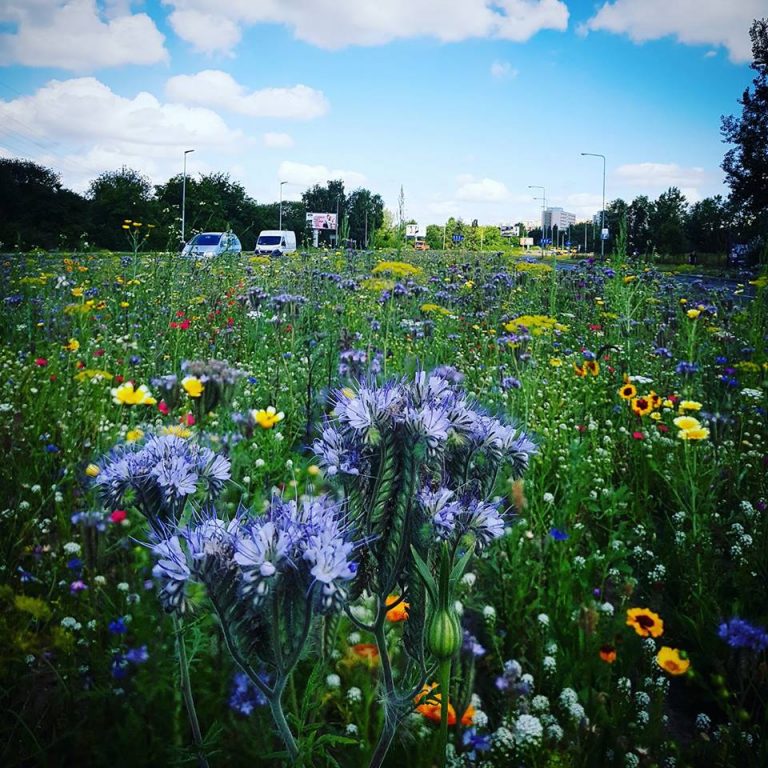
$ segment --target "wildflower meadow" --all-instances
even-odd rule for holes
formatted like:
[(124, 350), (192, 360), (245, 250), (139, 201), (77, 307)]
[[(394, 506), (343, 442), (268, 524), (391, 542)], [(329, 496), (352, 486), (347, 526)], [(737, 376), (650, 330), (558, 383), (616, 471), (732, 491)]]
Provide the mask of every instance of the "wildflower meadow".
[(0, 395), (0, 762), (5, 766), (465, 766), (533, 768), (767, 766), (768, 758), (768, 277), (764, 267), (707, 280), (658, 271), (654, 262), (622, 253), (564, 263), (510, 252), (319, 250), (270, 257), (236, 253), (202, 261), (139, 248), (129, 252), (17, 253), (1, 262), (3, 391)]

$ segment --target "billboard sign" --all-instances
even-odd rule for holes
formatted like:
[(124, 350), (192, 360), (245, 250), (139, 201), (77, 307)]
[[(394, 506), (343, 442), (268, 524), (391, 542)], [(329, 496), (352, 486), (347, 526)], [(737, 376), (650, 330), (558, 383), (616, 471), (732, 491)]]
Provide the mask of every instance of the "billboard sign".
[(529, 247), (534, 245), (534, 239), (531, 237), (521, 237), (520, 240), (520, 244), (521, 246), (525, 246)]
[(601, 239), (604, 240), (608, 240), (609, 238), (609, 229), (607, 228), (602, 228), (601, 233)]
[(515, 225), (499, 225), (500, 233), (502, 237), (514, 237), (518, 236), (519, 232), (519, 227)]
[(337, 218), (335, 213), (308, 213), (306, 215), (306, 220), (308, 224), (310, 224), (312, 229), (323, 230), (336, 230)]
[(454, 243), (458, 243), (463, 241), (464, 239), (464, 235), (462, 234), (457, 233), (452, 236), (452, 240)]

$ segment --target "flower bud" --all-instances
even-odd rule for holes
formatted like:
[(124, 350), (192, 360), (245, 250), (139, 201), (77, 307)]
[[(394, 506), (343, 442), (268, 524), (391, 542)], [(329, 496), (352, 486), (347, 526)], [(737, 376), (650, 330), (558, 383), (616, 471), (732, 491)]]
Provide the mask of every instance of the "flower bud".
[(436, 610), (431, 618), (428, 629), (427, 638), (427, 647), (434, 657), (439, 660), (446, 660), (454, 656), (461, 646), (462, 638), (460, 626), (455, 612), (447, 608)]

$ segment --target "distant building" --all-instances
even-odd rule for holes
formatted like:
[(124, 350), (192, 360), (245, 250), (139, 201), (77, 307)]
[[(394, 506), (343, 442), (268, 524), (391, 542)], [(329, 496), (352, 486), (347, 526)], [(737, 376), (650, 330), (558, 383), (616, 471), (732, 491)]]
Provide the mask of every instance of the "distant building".
[(556, 228), (560, 230), (566, 229), (570, 226), (575, 225), (576, 221), (576, 217), (574, 213), (568, 212), (559, 207), (551, 207), (544, 210), (542, 214), (542, 223), (545, 228), (550, 229)]
[(592, 218), (592, 222), (593, 226), (601, 226), (603, 221), (607, 221), (608, 217), (607, 215), (607, 211), (598, 211)]

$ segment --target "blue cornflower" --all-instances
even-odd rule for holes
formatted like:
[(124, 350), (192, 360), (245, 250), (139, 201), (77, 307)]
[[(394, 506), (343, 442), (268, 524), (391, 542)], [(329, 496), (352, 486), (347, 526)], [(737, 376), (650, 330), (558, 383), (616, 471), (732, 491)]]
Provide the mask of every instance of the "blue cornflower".
[(49, 444), (45, 446), (45, 451), (48, 453), (56, 453), (60, 452), (60, 449), (54, 444)]
[(66, 562), (66, 567), (71, 570), (76, 571), (82, 570), (83, 565), (83, 561), (79, 558), (75, 557)]
[(229, 707), (239, 714), (245, 716), (249, 716), (255, 708), (264, 706), (268, 703), (262, 692), (254, 685), (244, 673), (240, 672), (236, 672), (233, 678), (229, 701)]
[(124, 619), (125, 618), (121, 616), (109, 622), (108, 629), (111, 634), (123, 634), (127, 633), (128, 629)]
[(676, 373), (680, 375), (692, 375), (699, 372), (699, 366), (696, 362), (680, 361), (677, 365), (675, 369)]
[(138, 665), (146, 662), (149, 658), (149, 655), (146, 644), (136, 648), (128, 649), (124, 656), (125, 660), (131, 664)]
[(723, 356), (717, 356), (715, 359), (715, 364), (720, 365), (726, 365), (728, 362), (728, 358)]
[(462, 738), (463, 745), (467, 748), (467, 757), (474, 762), (477, 758), (477, 752), (484, 752), (489, 751), (492, 747), (492, 742), (489, 735), (479, 733), (475, 727), (464, 730)]
[(756, 652), (761, 652), (768, 649), (768, 633), (764, 628), (751, 624), (746, 620), (735, 617), (721, 624), (718, 631), (719, 637), (727, 642), (732, 648), (748, 648)]
[(556, 541), (564, 541), (569, 539), (569, 535), (565, 532), (557, 528), (552, 527), (549, 532), (550, 537)]

